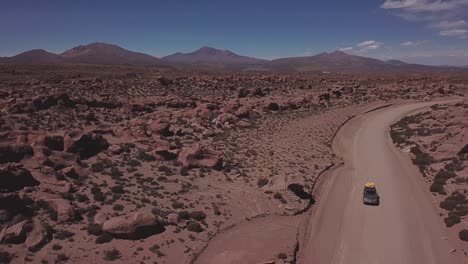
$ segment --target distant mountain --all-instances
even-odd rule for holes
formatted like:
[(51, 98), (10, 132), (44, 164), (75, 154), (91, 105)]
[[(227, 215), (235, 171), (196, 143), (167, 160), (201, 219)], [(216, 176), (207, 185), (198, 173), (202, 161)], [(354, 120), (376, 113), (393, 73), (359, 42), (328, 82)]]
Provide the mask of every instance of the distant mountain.
[(8, 57), (0, 58), (0, 63), (27, 64), (45, 64), (68, 63), (99, 64), (107, 64), (116, 65), (120, 64), (137, 65), (156, 65), (160, 64), (160, 59), (146, 54), (130, 51), (115, 45), (103, 43), (94, 43), (87, 45), (82, 45), (68, 50), (61, 54), (56, 54), (48, 52), (44, 50), (38, 49), (27, 51), (12, 57)]
[(100, 64), (118, 64), (141, 65), (151, 65), (160, 63), (160, 59), (143, 53), (140, 53), (127, 50), (115, 45), (103, 43), (93, 43), (88, 45), (81, 45), (66, 51), (60, 55), (66, 62), (73, 63)]
[(270, 61), (239, 55), (228, 50), (222, 50), (209, 47), (203, 47), (191, 53), (176, 53), (165, 57), (161, 59), (142, 53), (130, 51), (115, 45), (103, 43), (90, 43), (92, 44), (78, 46), (59, 54), (52, 53), (38, 49), (25, 52), (12, 57), (0, 57), (0, 63), (31, 64), (50, 64), (65, 63), (127, 65), (154, 65), (175, 68), (217, 71), (223, 70), (258, 71), (308, 72), (315, 71), (322, 71), (348, 73), (390, 73), (394, 72), (405, 73), (440, 72), (466, 72), (467, 67), (435, 66), (428, 66), (408, 63), (398, 60), (392, 60), (384, 61), (372, 58), (353, 55), (340, 51), (329, 53), (324, 52), (313, 56), (282, 58)]
[(325, 52), (312, 56), (284, 58), (273, 60), (268, 64), (268, 69), (275, 71), (294, 71), (298, 72), (317, 71), (323, 71), (349, 73), (414, 73), (427, 72), (450, 71), (456, 71), (457, 67), (437, 67), (406, 63), (402, 61), (396, 60), (383, 61), (377, 59), (353, 55), (340, 51), (337, 51), (330, 53)]
[(221, 50), (205, 46), (193, 52), (189, 53), (176, 53), (162, 58), (163, 62), (173, 65), (201, 65), (208, 66), (231, 67), (247, 67), (252, 65), (263, 64), (269, 61), (250, 57), (238, 55), (228, 50)]
[(398, 66), (406, 65), (409, 64), (400, 60), (387, 60), (386, 62), (393, 65)]
[(35, 49), (33, 50), (27, 51), (14, 56), (13, 57), (5, 58), (4, 57), (2, 61), (9, 63), (12, 62), (12, 63), (23, 64), (53, 64), (63, 62), (62, 58), (56, 54), (48, 52), (44, 50), (40, 49)]
[(467, 66), (468, 64), (468, 56), (458, 55), (459, 56), (451, 55), (434, 55), (430, 56), (409, 56), (398, 58), (401, 60), (408, 63), (416, 64), (420, 64), (430, 66), (445, 66), (450, 65), (450, 67), (460, 67)]
[(351, 55), (341, 51), (334, 51), (336, 52), (328, 53), (324, 52), (313, 56), (283, 58), (274, 60), (268, 65), (272, 69), (294, 71), (335, 71), (357, 72), (360, 71), (378, 71), (387, 69), (393, 65), (377, 59)]

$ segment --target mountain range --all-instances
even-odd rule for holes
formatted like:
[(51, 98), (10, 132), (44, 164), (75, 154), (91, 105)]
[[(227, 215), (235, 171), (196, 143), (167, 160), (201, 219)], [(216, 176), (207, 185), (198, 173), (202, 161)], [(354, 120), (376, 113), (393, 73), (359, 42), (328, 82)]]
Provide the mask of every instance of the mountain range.
[(228, 50), (221, 50), (205, 46), (193, 52), (187, 53), (177, 53), (160, 58), (137, 52), (130, 51), (113, 44), (99, 43), (92, 43), (87, 45), (81, 45), (68, 50), (60, 54), (51, 53), (40, 49), (30, 50), (11, 57), (0, 57), (0, 63), (13, 64), (48, 64), (67, 63), (117, 65), (160, 66), (184, 69), (215, 70), (248, 70), (271, 71), (299, 72), (318, 71), (341, 72), (415, 72), (438, 71), (460, 71), (462, 68), (427, 66), (407, 63), (396, 60), (383, 61), (377, 59), (353, 55), (340, 51), (329, 53), (324, 52), (313, 56), (283, 58), (272, 60), (265, 60), (236, 54)]

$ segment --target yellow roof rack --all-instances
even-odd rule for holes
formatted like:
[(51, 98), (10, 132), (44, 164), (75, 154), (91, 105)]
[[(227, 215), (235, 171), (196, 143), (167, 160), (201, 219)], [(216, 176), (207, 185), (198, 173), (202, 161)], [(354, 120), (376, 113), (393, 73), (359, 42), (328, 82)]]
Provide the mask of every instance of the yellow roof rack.
[(375, 183), (373, 182), (366, 182), (365, 187), (370, 188), (375, 188)]

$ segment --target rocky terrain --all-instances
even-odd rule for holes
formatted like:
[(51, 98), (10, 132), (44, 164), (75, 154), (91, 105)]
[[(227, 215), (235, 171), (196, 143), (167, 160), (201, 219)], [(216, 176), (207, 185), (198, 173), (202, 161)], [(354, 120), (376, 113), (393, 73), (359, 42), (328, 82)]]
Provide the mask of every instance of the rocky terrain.
[(391, 135), (394, 141), (402, 150), (411, 156), (413, 162), (419, 169), (434, 197), (434, 203), (438, 205), (441, 217), (443, 217), (446, 226), (456, 232), (461, 240), (468, 241), (468, 223), (466, 217), (468, 213), (468, 109), (468, 104), (466, 100), (454, 103), (435, 105), (427, 111), (403, 118), (392, 126)]
[[(210, 73), (165, 71), (155, 68), (136, 68), (128, 66), (12, 66), (0, 65), (0, 263), (97, 263), (111, 261), (126, 263), (189, 263), (203, 251), (205, 245), (220, 231), (244, 221), (267, 215), (299, 215), (314, 204), (311, 193), (316, 177), (325, 169), (339, 160), (332, 154), (330, 143), (339, 126), (352, 115), (368, 108), (370, 104), (409, 100), (429, 100), (437, 97), (462, 95), (467, 90), (466, 79), (449, 76), (359, 76), (331, 74)], [(445, 157), (433, 170), (448, 166), (447, 173), (459, 173), (441, 190), (436, 190), (457, 200), (461, 193), (454, 190), (466, 175), (459, 171), (464, 153), (462, 148), (444, 153)], [(291, 252), (271, 252), (272, 258), (279, 262), (292, 261)], [(440, 147), (429, 143), (428, 147), (421, 145), (421, 152)], [(443, 114), (444, 109), (436, 108), (433, 113)], [(456, 140), (462, 140), (460, 136), (449, 134)], [(465, 109), (464, 104), (453, 107)]]

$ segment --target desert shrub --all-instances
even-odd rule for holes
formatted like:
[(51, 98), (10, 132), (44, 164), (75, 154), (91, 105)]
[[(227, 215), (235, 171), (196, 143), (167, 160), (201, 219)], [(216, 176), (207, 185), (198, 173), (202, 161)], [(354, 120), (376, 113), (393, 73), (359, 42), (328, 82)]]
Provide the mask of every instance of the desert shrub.
[(398, 131), (392, 130), (394, 129), (393, 126), (391, 131), (390, 129), (390, 135), (394, 143), (397, 143), (395, 144), (400, 145), (408, 143), (408, 142)]
[(182, 211), (178, 212), (178, 217), (181, 219), (186, 220), (190, 219), (190, 213), (186, 211)]
[(116, 179), (121, 178), (119, 177), (123, 176), (123, 173), (116, 167), (112, 167), (111, 170), (110, 174), (111, 178)]
[(468, 144), (466, 144), (457, 154), (461, 159), (464, 159), (465, 158), (466, 160), (466, 154), (468, 154)]
[(447, 227), (451, 227), (456, 224), (460, 223), (461, 221), (460, 217), (455, 215), (451, 215), (449, 216), (445, 218), (444, 217), (444, 221)]
[(431, 192), (435, 192), (440, 193), (444, 191), (444, 186), (442, 184), (436, 183), (435, 182), (431, 184), (430, 189)]
[(136, 167), (141, 166), (141, 162), (135, 159), (131, 159), (128, 161), (128, 165), (132, 167)]
[(75, 235), (74, 233), (66, 230), (59, 230), (55, 233), (54, 237), (55, 239), (64, 240), (71, 237)]
[(467, 204), (467, 200), (465, 194), (455, 191), (443, 201), (441, 202), (440, 203), (440, 207), (446, 210), (451, 211), (457, 208), (457, 206), (463, 207), (465, 206), (462, 206)]
[(60, 263), (65, 262), (70, 258), (64, 254), (58, 254), (56, 258), (56, 263)]
[(103, 234), (96, 238), (95, 243), (98, 244), (102, 244), (110, 242), (113, 239), (111, 235), (106, 233), (103, 233)]
[(179, 209), (184, 207), (184, 204), (181, 202), (175, 201), (172, 203), (172, 207), (175, 209)]
[(164, 252), (163, 254), (160, 250), (160, 246), (156, 244), (152, 246), (148, 249), (152, 252), (156, 254), (157, 254), (158, 257), (160, 257), (164, 256)]
[(105, 200), (105, 196), (102, 192), (99, 187), (95, 186), (94, 185), (91, 189), (91, 193), (93, 194), (93, 197), (95, 201), (103, 201)]
[(6, 251), (0, 251), (0, 263), (10, 263), (13, 258), (13, 255)]
[(186, 167), (182, 167), (179, 172), (181, 176), (188, 176), (189, 174), (189, 169)]
[(457, 203), (455, 200), (447, 199), (441, 202), (440, 203), (440, 207), (446, 210), (452, 211), (450, 210), (452, 210), (456, 207)]
[(116, 204), (112, 206), (113, 210), (118, 211), (122, 211), (124, 208), (125, 207), (121, 204)]
[(282, 199), (283, 198), (281, 194), (281, 193), (278, 192), (276, 193), (272, 196), (276, 199)]
[(102, 230), (100, 225), (98, 224), (96, 224), (92, 223), (87, 226), (87, 230), (88, 234), (98, 236), (102, 234)]
[(84, 194), (78, 194), (80, 193), (76, 194), (76, 200), (79, 202), (84, 202), (89, 201), (89, 198)]
[(451, 178), (455, 178), (456, 176), (456, 174), (452, 172), (449, 172), (444, 169), (440, 169), (437, 173), (434, 178), (434, 182), (440, 183), (441, 184), (445, 184), (447, 180)]
[(92, 164), (90, 170), (91, 168), (91, 171), (96, 173), (101, 172), (105, 169), (104, 166), (104, 164), (100, 161), (98, 161)]
[(459, 234), (459, 238), (463, 241), (468, 242), (468, 229), (464, 229), (460, 231)]
[(152, 246), (148, 249), (152, 252), (155, 253), (155, 251), (160, 249), (160, 246), (157, 244), (156, 244)]
[(173, 211), (168, 211), (161, 209), (157, 207), (153, 207), (151, 211), (153, 215), (163, 217), (163, 218), (167, 216), (168, 214), (172, 212)]
[(121, 256), (120, 251), (114, 248), (114, 249), (104, 251), (104, 260), (111, 261), (113, 261), (121, 258)]
[(125, 193), (125, 191), (122, 185), (118, 185), (111, 187), (111, 191), (112, 193), (121, 194)]
[(200, 211), (194, 211), (190, 213), (190, 218), (195, 220), (200, 221), (204, 220), (206, 218), (206, 214), (204, 212)]
[(411, 148), (411, 151), (415, 156), (412, 160), (414, 164), (418, 166), (420, 171), (425, 175), (425, 168), (433, 162), (434, 162), (434, 160), (429, 154), (422, 152), (419, 146), (415, 146)]
[(449, 172), (461, 171), (463, 168), (463, 161), (462, 161), (455, 157), (456, 158), (452, 158), (452, 161), (444, 166), (444, 169)]
[(191, 231), (192, 232), (196, 232), (198, 233), (203, 232), (203, 229), (199, 223), (195, 222), (189, 222), (187, 225), (187, 230)]
[(265, 178), (260, 178), (257, 183), (258, 187), (262, 187), (268, 184), (269, 180)]
[(174, 174), (172, 171), (173, 170), (169, 167), (164, 165), (160, 165), (162, 166), (159, 166), (158, 171), (163, 172), (164, 172), (166, 176), (170, 176)]
[(144, 161), (155, 161), (156, 159), (153, 155), (149, 154), (144, 151), (140, 150), (137, 155), (137, 159)]
[(222, 213), (219, 208), (215, 206), (214, 208), (213, 206), (213, 210), (214, 214), (218, 216), (222, 214)]
[(52, 249), (58, 251), (56, 250), (61, 250), (63, 247), (59, 244), (54, 244), (53, 246), (52, 244)]

